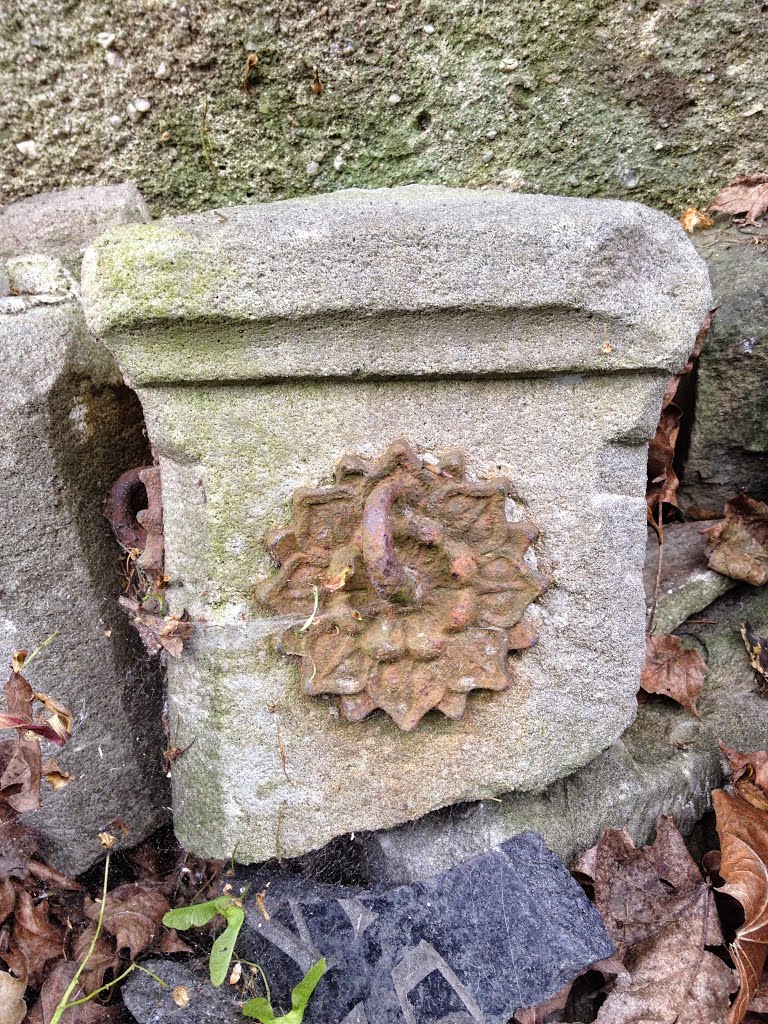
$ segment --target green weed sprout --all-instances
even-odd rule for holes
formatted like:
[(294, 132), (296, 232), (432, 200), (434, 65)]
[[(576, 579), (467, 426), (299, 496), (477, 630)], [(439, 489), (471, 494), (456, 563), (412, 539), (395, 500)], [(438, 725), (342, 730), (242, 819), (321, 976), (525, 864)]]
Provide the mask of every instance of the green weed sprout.
[(269, 996), (249, 999), (242, 1007), (243, 1016), (256, 1020), (263, 1024), (301, 1024), (309, 1001), (317, 985), (327, 968), (326, 959), (322, 959), (313, 965), (304, 977), (292, 990), (291, 1001), (292, 1009), (286, 1014), (276, 1018)]
[(209, 957), (209, 967), (211, 983), (217, 987), (223, 984), (227, 976), (232, 958), (235, 944), (244, 920), (244, 913), (241, 901), (230, 895), (223, 895), (209, 901), (168, 911), (163, 918), (163, 924), (167, 927), (183, 930), (204, 925), (211, 921), (217, 914), (221, 914), (227, 922), (226, 928), (215, 940)]

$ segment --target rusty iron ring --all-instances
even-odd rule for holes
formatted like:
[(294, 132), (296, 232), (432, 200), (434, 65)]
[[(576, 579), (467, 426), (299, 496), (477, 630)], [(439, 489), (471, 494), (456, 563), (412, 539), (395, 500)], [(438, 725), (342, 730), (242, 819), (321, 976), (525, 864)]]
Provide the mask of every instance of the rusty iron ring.
[(146, 467), (137, 467), (123, 473), (114, 484), (106, 498), (104, 511), (121, 546), (127, 551), (135, 549), (143, 550), (146, 546), (147, 532), (137, 520), (132, 508), (136, 494), (140, 489), (144, 491), (145, 487), (140, 475)]

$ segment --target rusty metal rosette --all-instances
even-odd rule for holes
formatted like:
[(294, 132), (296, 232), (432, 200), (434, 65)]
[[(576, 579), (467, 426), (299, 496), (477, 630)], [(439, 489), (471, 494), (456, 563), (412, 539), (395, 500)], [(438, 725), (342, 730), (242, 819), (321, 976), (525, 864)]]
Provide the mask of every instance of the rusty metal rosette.
[(296, 490), (292, 523), (266, 537), (267, 546), (281, 568), (257, 588), (258, 600), (274, 613), (307, 619), (284, 645), (286, 654), (299, 655), (302, 686), (308, 695), (337, 694), (346, 720), (358, 722), (379, 707), (404, 731), (413, 731), (432, 708), (454, 719), (462, 718), (470, 690), (507, 690), (511, 684), (510, 652), (533, 645), (537, 634), (521, 620), (527, 607), (546, 590), (546, 582), (529, 568), (523, 556), (538, 534), (530, 523), (510, 522), (506, 515), (507, 481), (467, 481), (464, 456), (452, 452), (435, 465), (419, 457), (405, 440), (394, 443), (376, 463), (347, 455), (337, 466), (335, 487)]
[[(162, 570), (164, 557), (163, 534), (162, 499), (159, 468), (155, 466), (133, 468), (121, 475), (110, 490), (105, 503), (105, 513), (120, 544), (127, 551), (142, 551), (135, 563), (144, 570), (158, 572)], [(145, 491), (147, 505), (145, 509), (134, 512), (139, 495)]]

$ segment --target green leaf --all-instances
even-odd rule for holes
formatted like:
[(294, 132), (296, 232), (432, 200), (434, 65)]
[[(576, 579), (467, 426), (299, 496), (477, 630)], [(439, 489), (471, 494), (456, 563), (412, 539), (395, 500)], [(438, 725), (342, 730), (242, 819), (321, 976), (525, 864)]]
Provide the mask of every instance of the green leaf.
[(327, 964), (325, 959), (321, 959), (311, 968), (304, 977), (293, 989), (291, 998), (292, 1010), (287, 1014), (277, 1018), (269, 1000), (262, 997), (250, 999), (244, 1005), (242, 1009), (243, 1016), (258, 1020), (262, 1024), (302, 1024), (307, 1005), (320, 979), (327, 970)]
[(276, 1020), (272, 1007), (268, 999), (261, 997), (248, 1000), (242, 1007), (242, 1014), (246, 1017), (257, 1020), (262, 1024), (273, 1024)]
[(181, 930), (186, 930), (193, 927), (201, 927), (209, 922), (218, 913), (224, 913), (226, 909), (232, 902), (231, 897), (225, 895), (206, 902), (172, 910), (166, 913), (162, 920), (164, 926)]
[(228, 923), (226, 928), (216, 939), (211, 950), (209, 964), (211, 982), (216, 987), (220, 986), (226, 979), (233, 953), (235, 944), (244, 920), (244, 910), (240, 907), (232, 904), (222, 911)]
[[(292, 1013), (301, 1013), (296, 1017), (295, 1024), (301, 1024), (308, 1003), (319, 981), (327, 969), (327, 961), (323, 958), (314, 965), (292, 991)], [(289, 1014), (286, 1019), (287, 1024), (294, 1024), (293, 1020), (288, 1020), (293, 1014)]]

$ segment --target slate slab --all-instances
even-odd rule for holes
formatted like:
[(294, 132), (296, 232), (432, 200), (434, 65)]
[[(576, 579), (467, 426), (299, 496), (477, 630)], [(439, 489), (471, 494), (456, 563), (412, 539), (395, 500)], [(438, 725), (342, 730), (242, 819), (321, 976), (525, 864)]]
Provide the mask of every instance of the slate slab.
[[(517, 790), (538, 790), (585, 764), (613, 742), (632, 720), (644, 646), (645, 466), (668, 374), (683, 365), (711, 299), (704, 267), (678, 223), (634, 204), (414, 186), (277, 202), (129, 227), (105, 234), (84, 260), (83, 291), (90, 326), (111, 348), (142, 399), (162, 478), (169, 603), (199, 624), (185, 654), (168, 666), (171, 719), (180, 718), (179, 746), (195, 741), (174, 771), (174, 823), (183, 845), (199, 854), (254, 860), (302, 854), (345, 832), (386, 827), (450, 804)], [(477, 520), (459, 530), (456, 510), (434, 496), (451, 473), (439, 460), (464, 453), (467, 488), (508, 487), (498, 526), (531, 521), (530, 546), (493, 563), (494, 572), (515, 566), (539, 574), (550, 588), (527, 608), (519, 626), (539, 635), (536, 645), (508, 656), (498, 643), (507, 625), (483, 621), (472, 641), (440, 632), (447, 619), (426, 623), (432, 598), (351, 609), (337, 648), (326, 608), (368, 583), (372, 547), (347, 588), (327, 564), (344, 544), (309, 515), (306, 502), (326, 505), (332, 480), (351, 494), (350, 475), (363, 474), (369, 484), (402, 438), (432, 475), (434, 538), (441, 561), (440, 537), (469, 542)], [(431, 696), (442, 680), (471, 691), (482, 673), (494, 689), (456, 695), (407, 733), (380, 710), (356, 721), (366, 710), (361, 679), (382, 708), (405, 695)], [(263, 602), (265, 581), (277, 579), (273, 546), (296, 514), (316, 547), (285, 535), (299, 564), (290, 616)], [(323, 659), (304, 658), (301, 636), (284, 638), (286, 627), (307, 621), (306, 643), (328, 643)], [(413, 514), (403, 494), (391, 500), (406, 538), (425, 518)], [(337, 651), (345, 660), (330, 692), (320, 686)], [(443, 649), (459, 661), (468, 648), (478, 660), (460, 672)], [(451, 623), (475, 613), (469, 602)], [(430, 661), (412, 672), (408, 658)], [(313, 586), (321, 609), (313, 615)]]
[[(253, 892), (263, 892), (262, 910), (257, 909), (252, 898), (237, 950), (240, 957), (260, 964), (268, 976), (274, 1007), (290, 1008), (290, 990), (321, 956), (330, 966), (313, 995), (305, 1019), (306, 1024), (446, 1024), (506, 1024), (517, 1009), (541, 1003), (592, 963), (614, 953), (598, 913), (558, 859), (535, 833), (525, 832), (495, 849), (426, 881), (377, 893), (343, 886), (324, 886), (265, 867), (238, 876), (238, 885), (249, 880)], [(126, 1003), (140, 1022), (177, 1019), (170, 1016), (149, 1017), (145, 994), (151, 987), (147, 979), (134, 976), (126, 987)], [(179, 1014), (177, 1020), (201, 1020), (205, 1017)]]

